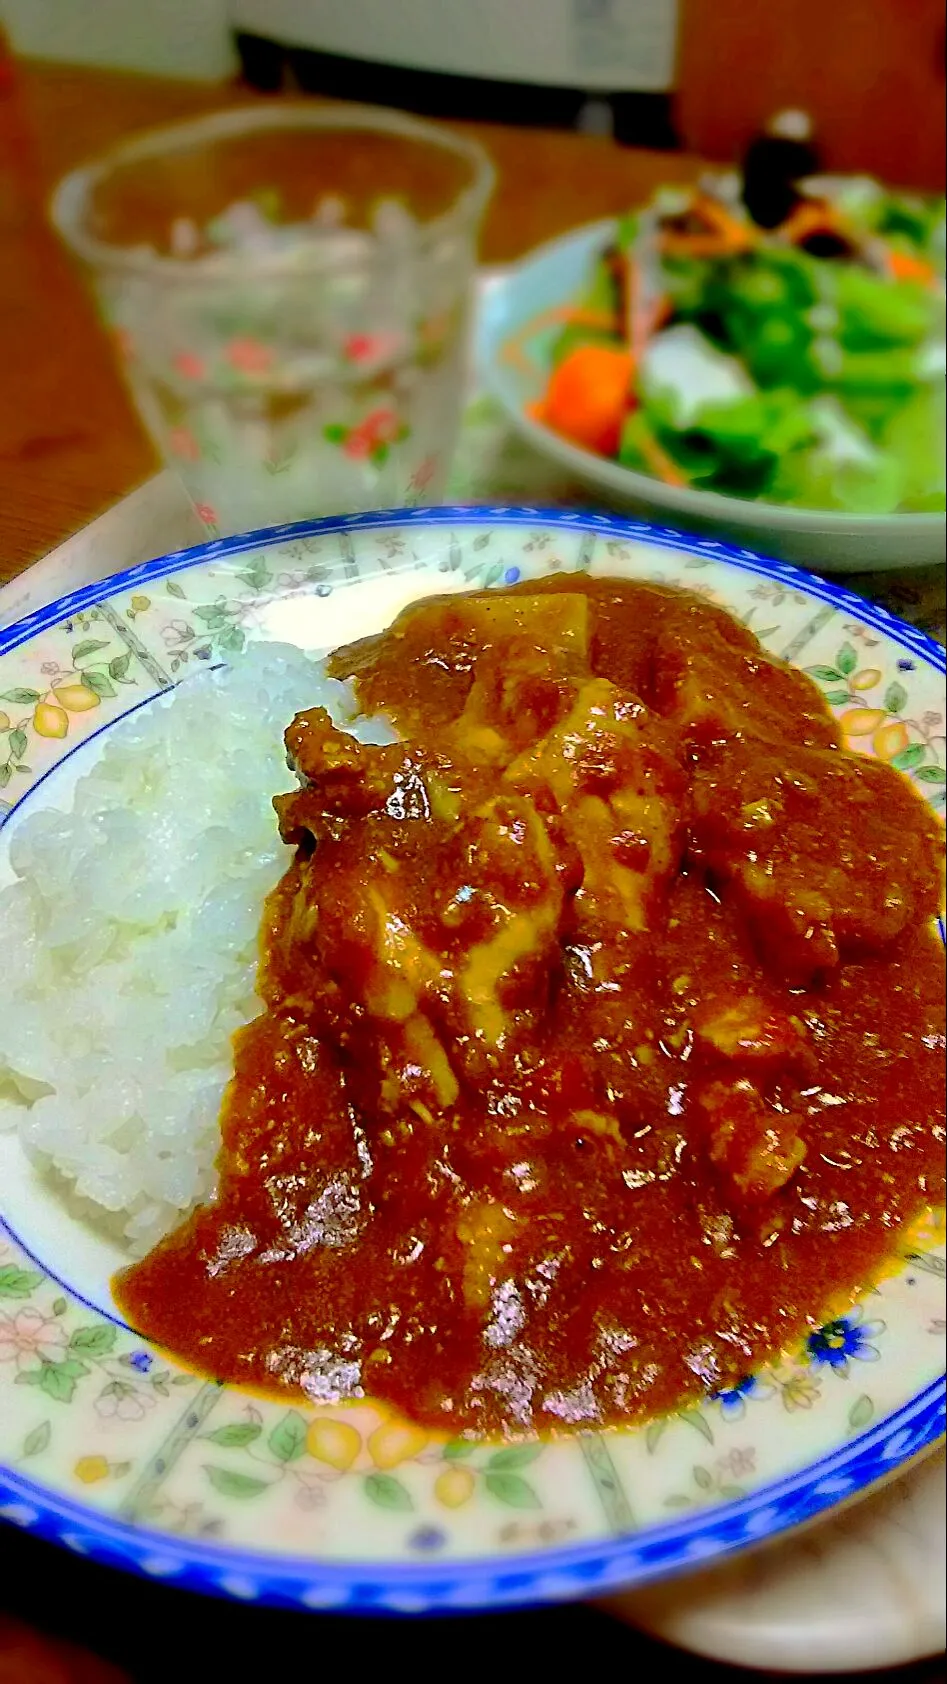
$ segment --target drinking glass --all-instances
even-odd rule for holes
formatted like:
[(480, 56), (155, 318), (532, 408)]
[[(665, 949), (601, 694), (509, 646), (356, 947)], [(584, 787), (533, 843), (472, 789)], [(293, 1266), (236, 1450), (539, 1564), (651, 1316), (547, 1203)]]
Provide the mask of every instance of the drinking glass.
[(460, 421), (477, 232), (493, 183), (493, 169), (479, 146), (440, 127), (368, 107), (294, 103), (233, 110), (143, 134), (63, 179), (50, 207), (55, 227), (86, 270), (140, 415), (165, 461), (177, 471), (210, 536), (319, 515), (438, 500), (442, 494)]

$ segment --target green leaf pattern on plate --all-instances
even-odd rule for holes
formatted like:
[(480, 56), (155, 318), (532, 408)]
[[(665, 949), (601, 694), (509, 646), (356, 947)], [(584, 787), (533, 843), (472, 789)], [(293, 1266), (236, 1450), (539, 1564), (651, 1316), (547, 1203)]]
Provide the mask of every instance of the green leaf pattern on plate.
[(822, 690), (826, 703), (837, 713), (846, 746), (874, 754), (912, 777), (935, 806), (944, 806), (947, 750), (943, 711), (929, 707), (912, 714), (909, 691), (900, 678), (887, 678), (867, 652), (863, 664), (853, 643), (845, 640), (836, 651), (833, 663), (809, 665), (804, 669)]

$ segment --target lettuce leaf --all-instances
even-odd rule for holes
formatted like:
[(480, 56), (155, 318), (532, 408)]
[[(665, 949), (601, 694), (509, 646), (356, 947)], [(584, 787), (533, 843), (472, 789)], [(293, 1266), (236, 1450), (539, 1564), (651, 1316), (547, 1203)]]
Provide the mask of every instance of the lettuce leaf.
[(881, 436), (881, 446), (899, 465), (902, 478), (901, 507), (920, 510), (945, 509), (947, 482), (945, 467), (945, 411), (947, 404), (943, 383), (939, 381), (920, 389), (892, 415)]
[(872, 468), (851, 462), (837, 463), (823, 450), (818, 446), (790, 453), (781, 462), (770, 484), (769, 495), (772, 500), (807, 508), (880, 515), (893, 512), (901, 505), (902, 479), (898, 465), (890, 457), (884, 457)]
[(875, 348), (917, 345), (930, 334), (935, 324), (938, 307), (936, 296), (928, 289), (913, 281), (894, 281), (853, 264), (825, 265), (823, 299), (833, 304), (838, 313), (838, 336), (842, 346), (855, 352)]
[[(692, 482), (744, 496), (764, 495), (775, 466), (784, 455), (815, 437), (806, 403), (790, 390), (769, 393), (756, 392), (728, 401), (708, 400), (699, 405), (685, 428), (678, 427), (664, 397), (658, 397), (646, 405), (645, 418), (661, 445)], [(639, 451), (634, 419), (630, 417), (622, 440), (620, 459), (630, 465), (647, 466)]]
[(821, 397), (809, 407), (817, 435), (814, 444), (789, 452), (780, 462), (770, 486), (770, 496), (802, 506), (879, 515), (911, 508), (936, 508), (942, 505), (944, 480), (943, 459), (943, 416), (940, 420), (940, 445), (938, 439), (935, 392), (923, 388), (909, 404), (901, 407), (886, 429), (882, 442), (872, 439), (835, 397)]

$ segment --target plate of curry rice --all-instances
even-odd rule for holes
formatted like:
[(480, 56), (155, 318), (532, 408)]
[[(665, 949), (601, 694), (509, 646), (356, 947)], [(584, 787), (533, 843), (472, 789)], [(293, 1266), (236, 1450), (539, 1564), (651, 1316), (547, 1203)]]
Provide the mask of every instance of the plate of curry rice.
[(468, 507), (387, 511), (268, 529), (163, 557), (72, 593), (0, 633), (0, 1515), (82, 1553), (191, 1589), (300, 1607), (421, 1613), (595, 1596), (722, 1559), (854, 1500), (940, 1442), (944, 1421), (944, 650), (882, 609), (782, 562), (634, 521), (573, 511)]

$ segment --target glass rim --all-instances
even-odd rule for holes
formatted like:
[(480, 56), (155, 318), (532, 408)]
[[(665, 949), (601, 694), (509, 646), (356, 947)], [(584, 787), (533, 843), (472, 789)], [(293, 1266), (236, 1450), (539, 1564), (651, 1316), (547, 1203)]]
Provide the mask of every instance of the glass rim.
[[(456, 154), (471, 164), (472, 176), (446, 211), (418, 225), (421, 251), (466, 227), (476, 227), (496, 182), (496, 170), (481, 144), (451, 129), (386, 108), (356, 103), (287, 101), (278, 105), (237, 107), (138, 132), (60, 178), (49, 200), (51, 222), (66, 245), (91, 267), (172, 282), (221, 282), (247, 273), (247, 253), (222, 251), (203, 258), (182, 258), (115, 244), (92, 235), (84, 224), (93, 190), (118, 167), (187, 149), (203, 142), (259, 130), (304, 129), (383, 133), (402, 137)], [(312, 245), (258, 253), (251, 258), (254, 273), (300, 275), (308, 270), (337, 266), (331, 246)]]

